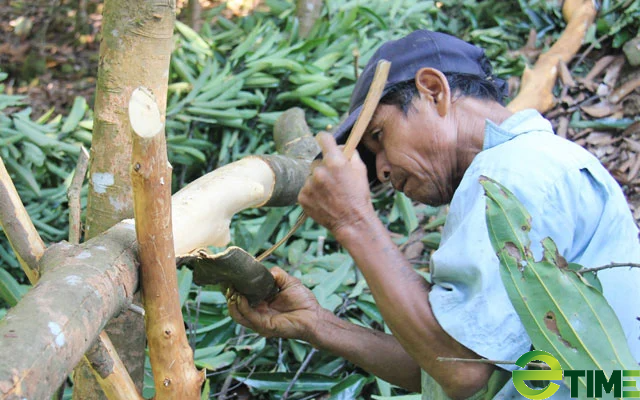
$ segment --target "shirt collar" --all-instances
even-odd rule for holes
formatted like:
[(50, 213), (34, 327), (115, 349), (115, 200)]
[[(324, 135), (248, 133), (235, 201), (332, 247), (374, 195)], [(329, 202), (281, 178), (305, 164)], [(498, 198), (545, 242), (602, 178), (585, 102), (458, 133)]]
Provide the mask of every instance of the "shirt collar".
[(537, 110), (531, 109), (527, 109), (514, 114), (498, 125), (487, 119), (485, 127), (485, 133), (483, 145), (483, 150), (486, 150), (506, 142), (519, 135), (535, 131), (544, 131), (553, 134), (553, 130), (550, 122), (541, 115)]

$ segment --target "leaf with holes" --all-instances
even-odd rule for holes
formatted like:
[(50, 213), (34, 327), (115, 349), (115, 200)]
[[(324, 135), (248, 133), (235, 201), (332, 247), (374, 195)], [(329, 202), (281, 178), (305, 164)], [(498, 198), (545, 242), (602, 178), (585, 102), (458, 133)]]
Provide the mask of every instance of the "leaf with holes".
[[(554, 242), (548, 237), (542, 241), (544, 255), (537, 263), (533, 258), (530, 248), (531, 217), (515, 196), (498, 182), (484, 176), (479, 179), (486, 196), (486, 219), (492, 245), (500, 261), (501, 277), (511, 301), (536, 349), (546, 351), (556, 357), (564, 369), (603, 370), (609, 375), (612, 370), (637, 369), (637, 365), (630, 351), (622, 328), (615, 314), (595, 283), (591, 284), (575, 271), (576, 265), (570, 264), (560, 255)], [(580, 393), (586, 393), (586, 381), (580, 378)]]

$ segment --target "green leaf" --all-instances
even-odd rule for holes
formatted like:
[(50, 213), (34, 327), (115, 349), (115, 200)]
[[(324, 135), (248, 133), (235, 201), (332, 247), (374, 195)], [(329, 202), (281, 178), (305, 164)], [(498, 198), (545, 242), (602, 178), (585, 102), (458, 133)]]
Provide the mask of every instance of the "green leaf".
[(11, 307), (15, 306), (21, 298), (25, 291), (12, 275), (3, 268), (0, 268), (0, 298), (3, 300)]
[(358, 398), (365, 385), (373, 379), (372, 377), (365, 377), (358, 374), (354, 374), (349, 376), (333, 387), (331, 387), (329, 400), (350, 400)]
[(266, 216), (265, 221), (261, 224), (260, 228), (253, 238), (251, 245), (247, 251), (251, 254), (255, 254), (260, 249), (264, 247), (268, 240), (281, 223), (287, 209), (283, 207), (274, 207), (269, 210)]
[(182, 308), (186, 300), (187, 300), (193, 279), (193, 272), (185, 266), (184, 266), (178, 270), (178, 288), (180, 299), (180, 307)]
[[(242, 373), (236, 372), (231, 375), (239, 381), (250, 387), (258, 390), (285, 391), (294, 377), (296, 373)], [(295, 382), (291, 391), (326, 391), (331, 389), (338, 381), (339, 379), (323, 375), (310, 373), (302, 373)]]
[(196, 360), (193, 361), (195, 365), (200, 368), (205, 368), (211, 371), (215, 371), (228, 366), (232, 364), (236, 358), (236, 353), (232, 351), (229, 351), (213, 357), (207, 357)]
[(335, 293), (335, 292), (343, 283), (352, 269), (353, 262), (351, 259), (347, 259), (338, 269), (330, 273), (323, 282), (316, 286), (312, 291), (322, 306), (329, 296)]
[(407, 235), (417, 228), (418, 224), (418, 220), (416, 215), (415, 210), (410, 199), (405, 196), (403, 192), (396, 191), (394, 205), (397, 209), (405, 225)]
[[(531, 217), (513, 193), (497, 182), (483, 176), (479, 179), (487, 195), (486, 216), (490, 239), (500, 261), (500, 273), (509, 297), (536, 349), (546, 351), (556, 357), (564, 369), (591, 369), (609, 371), (620, 369), (637, 369), (637, 364), (630, 351), (622, 328), (614, 312), (600, 291), (589, 283), (573, 270), (559, 253), (550, 237), (542, 241), (544, 252), (543, 258), (537, 262), (533, 259), (530, 247), (529, 233), (531, 229)], [(580, 378), (582, 394), (586, 391), (585, 380)]]
[(372, 399), (377, 400), (421, 400), (422, 396), (423, 395), (417, 394), (413, 395), (392, 396), (382, 396), (372, 395)]
[(71, 110), (69, 115), (66, 119), (60, 131), (60, 134), (67, 134), (73, 131), (78, 125), (84, 116), (86, 111), (87, 105), (85, 98), (80, 96), (76, 96)]

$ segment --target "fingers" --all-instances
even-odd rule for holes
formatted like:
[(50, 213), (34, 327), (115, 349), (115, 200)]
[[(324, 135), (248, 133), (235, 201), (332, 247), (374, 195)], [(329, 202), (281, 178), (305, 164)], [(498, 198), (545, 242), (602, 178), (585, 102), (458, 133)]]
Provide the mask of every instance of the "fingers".
[(233, 294), (227, 301), (227, 304), (230, 316), (238, 323), (252, 330), (256, 331), (255, 327), (243, 314), (238, 307), (238, 297), (242, 297), (237, 294)]
[(341, 150), (338, 146), (333, 136), (325, 132), (321, 132), (316, 135), (316, 139), (321, 147), (324, 161), (327, 166), (339, 166), (345, 163), (346, 159)]

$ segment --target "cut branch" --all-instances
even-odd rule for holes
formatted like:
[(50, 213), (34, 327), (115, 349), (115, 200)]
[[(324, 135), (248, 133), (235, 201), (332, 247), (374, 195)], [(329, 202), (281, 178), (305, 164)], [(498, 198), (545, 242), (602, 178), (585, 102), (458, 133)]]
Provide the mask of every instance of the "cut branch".
[(142, 87), (134, 91), (131, 97), (129, 115), (134, 132), (132, 162), (132, 177), (135, 223), (140, 255), (142, 291), (145, 310), (145, 319), (150, 358), (155, 384), (157, 399), (199, 399), (201, 387), (205, 377), (205, 371), (199, 371), (194, 367), (193, 352), (186, 337), (178, 290), (171, 216), (171, 169), (168, 163), (166, 145), (160, 112), (152, 93)]
[(593, 0), (565, 0), (563, 7), (563, 13), (567, 26), (564, 31), (553, 46), (539, 57), (533, 69), (526, 68), (523, 74), (521, 88), (517, 96), (509, 103), (508, 108), (514, 112), (529, 108), (534, 108), (541, 112), (549, 110), (554, 105), (554, 98), (552, 92), (558, 75), (560, 62), (569, 63), (581, 46), (588, 28), (593, 22), (597, 13)]
[(45, 251), (45, 245), (32, 222), (21, 200), (1, 158), (0, 159), (0, 223), (23, 270), (32, 284), (38, 281), (40, 274), (38, 263)]

